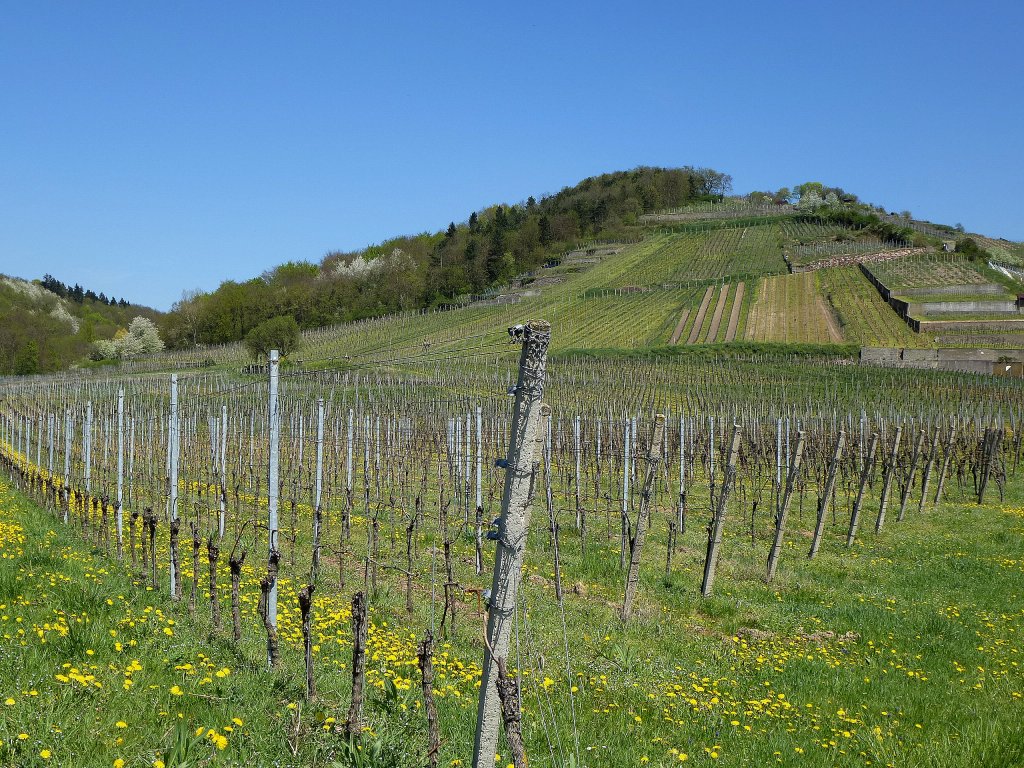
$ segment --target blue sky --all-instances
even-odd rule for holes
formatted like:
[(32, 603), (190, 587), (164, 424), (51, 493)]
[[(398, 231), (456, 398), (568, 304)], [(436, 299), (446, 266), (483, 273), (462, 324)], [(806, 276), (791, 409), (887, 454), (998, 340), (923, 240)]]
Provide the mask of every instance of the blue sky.
[(213, 289), (224, 279), (246, 279), (286, 260), (319, 260), (326, 251), (358, 248), (393, 235), (439, 229), (485, 205), (552, 193), (587, 176), (641, 165), (708, 166), (732, 175), (737, 193), (816, 180), (850, 189), (868, 201), (995, 236), (1024, 240), (1024, 64), (1019, 50), (1024, 11), (1022, 3), (555, 3), (366, 3), (52, 2), (0, 3), (0, 272), (32, 279), (49, 272), (61, 280), (166, 309), (188, 289)]

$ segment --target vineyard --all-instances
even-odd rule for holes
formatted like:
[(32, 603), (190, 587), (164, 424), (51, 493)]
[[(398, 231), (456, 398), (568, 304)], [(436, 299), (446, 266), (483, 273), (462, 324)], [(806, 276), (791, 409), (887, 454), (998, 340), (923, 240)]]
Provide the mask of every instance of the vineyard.
[[(832, 268), (815, 273), (820, 281), (820, 289), (836, 312), (845, 338), (849, 341), (866, 346), (882, 346), (912, 348), (929, 347), (933, 345), (932, 337), (927, 334), (913, 332), (882, 298), (857, 266)], [(878, 265), (871, 265), (874, 270)]]
[[(1017, 381), (918, 371), (910, 389), (902, 372), (850, 367), (841, 361), (677, 360), (554, 358), (546, 363), (547, 326), (532, 323), (510, 334), (499, 327), (460, 337), (455, 351), (369, 344), (345, 360), (308, 360), (320, 370), (277, 370), (251, 377), (204, 372), (111, 379), (65, 378), (0, 381), (4, 487), (0, 493), (4, 654), (0, 659), (6, 709), (0, 733), (2, 759), (16, 765), (229, 765), (272, 760), (281, 765), (469, 765), (478, 746), (482, 765), (531, 765), (823, 763), (835, 765), (1013, 763), (1022, 684), (1014, 638), (1024, 615), (1015, 581), (1019, 572), (1021, 391)], [(706, 313), (723, 325), (729, 293), (718, 287)], [(968, 705), (994, 713), (983, 729), (960, 719)], [(950, 762), (946, 737), (956, 722), (959, 757)], [(681, 307), (675, 306), (662, 330), (671, 333)]]
[(690, 232), (656, 235), (629, 249), (616, 258), (605, 261), (584, 278), (589, 283), (612, 287), (691, 283), (782, 272), (786, 270), (777, 239), (777, 227), (769, 223), (757, 226), (717, 228), (706, 232)]
[(925, 257), (903, 259), (875, 264), (870, 267), (874, 275), (893, 290), (904, 289), (930, 288), (953, 285), (981, 285), (991, 282), (979, 272), (976, 266), (963, 259), (950, 257)]
[(844, 340), (836, 318), (832, 314), (823, 297), (818, 291), (815, 272), (764, 278), (759, 286), (757, 300), (751, 307), (746, 329), (746, 339), (754, 341), (766, 341), (796, 343), (839, 343)]

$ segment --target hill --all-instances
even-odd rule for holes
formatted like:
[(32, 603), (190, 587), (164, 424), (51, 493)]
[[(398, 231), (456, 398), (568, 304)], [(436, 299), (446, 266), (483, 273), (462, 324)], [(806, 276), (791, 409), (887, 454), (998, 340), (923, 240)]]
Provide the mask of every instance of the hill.
[(398, 237), (357, 252), (329, 252), (318, 264), (306, 261), (283, 264), (245, 282), (226, 281), (212, 293), (200, 293), (183, 298), (164, 319), (163, 330), (169, 346), (180, 348), (239, 341), (260, 322), (279, 315), (292, 315), (303, 330), (403, 311), (462, 303), (494, 293), (497, 288), (530, 271), (583, 240), (631, 236), (644, 213), (720, 197), (730, 189), (731, 177), (709, 169), (640, 168), (589, 178), (554, 195), (514, 204), (498, 204), (471, 213), (463, 223), (453, 222), (438, 232)]
[(116, 301), (76, 285), (69, 288), (48, 275), (43, 280), (30, 282), (20, 278), (0, 275), (0, 375), (47, 373), (63, 369), (87, 359), (93, 342), (103, 339), (112, 339), (119, 330), (126, 328), (134, 317), (143, 316), (156, 321), (162, 314), (150, 308), (132, 304), (123, 299)]
[[(214, 291), (186, 296), (166, 315), (155, 314), (170, 353), (128, 364), (134, 369), (243, 363), (251, 357), (241, 342), (259, 326), (277, 318), (292, 318), (304, 335), (296, 358), (315, 366), (317, 360), (380, 352), (383, 337), (393, 346), (443, 344), (457, 350), (464, 340), (531, 316), (546, 317), (556, 326), (553, 350), (684, 348), (707, 344), (784, 344), (841, 345), (845, 355), (854, 347), (1024, 349), (1024, 330), (1016, 297), (1020, 292), (1021, 245), (965, 233), (957, 227), (920, 221), (867, 204), (845, 190), (810, 182), (788, 189), (730, 197), (731, 177), (709, 169), (640, 168), (588, 178), (554, 195), (481, 209), (437, 232), (395, 238), (357, 252), (326, 254), (320, 262), (289, 262), (244, 282), (227, 281)], [(7, 291), (30, 313), (46, 315), (40, 327), (53, 326), (62, 313), (84, 315), (61, 354), (43, 354), (38, 370), (53, 370), (86, 356), (91, 339), (108, 338), (133, 315), (85, 293), (74, 303), (71, 289), (51, 280), (68, 297), (60, 305), (24, 286)], [(8, 347), (6, 371), (20, 370), (15, 359), (27, 340), (24, 331)], [(37, 327), (22, 317), (12, 327)]]

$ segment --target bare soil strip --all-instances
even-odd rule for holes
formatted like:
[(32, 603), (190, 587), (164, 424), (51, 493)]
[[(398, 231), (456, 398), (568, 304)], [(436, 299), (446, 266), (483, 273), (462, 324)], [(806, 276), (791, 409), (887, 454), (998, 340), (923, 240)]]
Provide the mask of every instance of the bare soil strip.
[(732, 309), (725, 339), (726, 342), (734, 341), (736, 336), (741, 308), (744, 296), (745, 288), (744, 282), (739, 282), (734, 296)]
[(837, 343), (842, 342), (843, 338), (842, 332), (834, 313), (831, 310), (823, 296), (819, 295), (817, 301), (822, 316), (826, 324), (830, 341)]
[(706, 343), (714, 343), (716, 340), (729, 293), (730, 289), (730, 285), (726, 284), (721, 288), (712, 321), (706, 339)]
[(682, 314), (673, 334), (670, 341), (670, 345), (676, 345), (683, 331), (690, 314), (690, 309), (685, 309)]
[(714, 286), (708, 286), (699, 309), (692, 328), (687, 340), (686, 344), (692, 344), (696, 342), (705, 318), (710, 301), (714, 291)]

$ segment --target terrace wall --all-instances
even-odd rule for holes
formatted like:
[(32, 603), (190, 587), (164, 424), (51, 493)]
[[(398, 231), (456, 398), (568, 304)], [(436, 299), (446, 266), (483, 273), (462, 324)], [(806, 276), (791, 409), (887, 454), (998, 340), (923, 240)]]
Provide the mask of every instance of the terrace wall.
[(934, 287), (914, 288), (904, 288), (899, 291), (900, 295), (910, 297), (924, 295), (970, 295), (974, 296), (987, 295), (1003, 295), (1007, 290), (1001, 286), (996, 284), (965, 284), (961, 285), (951, 285)]
[[(927, 369), (968, 372), (990, 375), (1021, 377), (1024, 373), (1024, 349), (960, 349), (950, 348), (929, 350), (865, 347), (861, 349), (860, 361), (862, 365), (916, 369)], [(1011, 364), (1000, 362), (1000, 358), (1009, 360)]]
[(976, 313), (1017, 313), (1018, 309), (1015, 301), (1011, 300), (1000, 301), (986, 300), (967, 300), (963, 301), (948, 301), (911, 303), (907, 304), (907, 314), (919, 315), (924, 314), (959, 313), (971, 314)]

